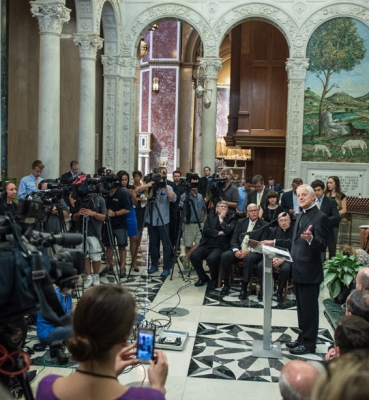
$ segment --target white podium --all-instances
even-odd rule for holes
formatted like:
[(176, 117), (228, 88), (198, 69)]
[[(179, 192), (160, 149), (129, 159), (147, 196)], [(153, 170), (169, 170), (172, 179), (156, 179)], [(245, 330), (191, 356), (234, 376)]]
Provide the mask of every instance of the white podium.
[(253, 349), (252, 353), (253, 357), (270, 358), (282, 358), (282, 354), (280, 344), (279, 342), (272, 343), (271, 334), (272, 306), (273, 284), (273, 267), (272, 262), (274, 257), (282, 258), (287, 261), (292, 262), (292, 258), (288, 250), (284, 250), (269, 246), (263, 245), (259, 242), (250, 240), (248, 246), (254, 251), (263, 254), (263, 262), (264, 288), (260, 288), (263, 292), (264, 311), (263, 332), (263, 340), (255, 340), (253, 343)]

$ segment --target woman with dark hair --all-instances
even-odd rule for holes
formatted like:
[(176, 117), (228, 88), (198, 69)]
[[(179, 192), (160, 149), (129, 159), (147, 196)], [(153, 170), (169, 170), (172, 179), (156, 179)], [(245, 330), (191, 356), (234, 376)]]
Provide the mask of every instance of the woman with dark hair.
[(95, 400), (106, 399), (129, 400), (141, 400), (145, 399), (160, 400), (165, 399), (163, 393), (168, 370), (166, 356), (159, 350), (155, 352), (155, 362), (151, 360), (148, 372), (151, 388), (128, 387), (120, 384), (117, 377), (128, 366), (138, 364), (138, 360), (132, 357), (135, 353), (134, 348), (136, 343), (126, 347), (136, 316), (134, 299), (127, 289), (121, 286), (114, 286), (100, 285), (86, 291), (77, 304), (73, 319), (73, 336), (67, 341), (67, 346), (75, 361), (79, 363), (74, 373), (66, 377), (62, 377), (58, 375), (49, 375), (42, 379), (38, 387), (36, 400), (55, 400), (62, 399), (77, 400), (84, 399)]
[(17, 212), (17, 205), (15, 201), (17, 194), (17, 188), (14, 182), (12, 181), (8, 181), (4, 183), (3, 187), (4, 191), (1, 197), (0, 208), (0, 215), (5, 215), (6, 212), (10, 212), (14, 216)]
[(278, 203), (278, 194), (274, 190), (270, 190), (267, 194), (266, 199), (266, 203), (260, 208), (259, 213), (259, 218), (265, 219), (263, 220), (269, 223), (269, 222), (274, 221), (274, 223), (270, 225), (270, 228), (279, 226), (277, 218), (280, 213), (284, 212), (284, 210)]
[[(327, 181), (325, 192), (325, 196), (335, 199), (339, 213), (341, 216), (347, 212), (347, 202), (346, 195), (341, 192), (340, 183), (340, 179), (336, 176), (330, 176)], [(335, 247), (337, 244), (339, 227), (333, 227), (334, 238), (335, 242)], [(336, 253), (336, 248), (334, 248), (334, 253)]]
[(130, 242), (130, 251), (131, 253), (133, 270), (138, 273), (139, 269), (136, 264), (137, 258), (137, 253), (138, 231), (138, 227), (135, 207), (137, 206), (138, 202), (137, 203), (136, 191), (134, 187), (129, 185), (129, 175), (127, 171), (121, 170), (117, 174), (120, 179), (121, 187), (128, 194), (130, 205), (130, 211), (127, 215), (126, 213), (127, 232)]
[[(138, 227), (138, 236), (137, 247), (141, 246), (140, 245), (140, 239), (143, 235), (141, 233), (144, 227), (144, 218), (146, 207), (147, 199), (144, 193), (141, 193), (136, 196), (137, 202), (136, 209), (136, 215)], [(132, 174), (134, 180), (133, 185), (136, 189), (142, 185), (141, 178), (142, 180), (142, 172), (138, 170), (134, 170)], [(137, 190), (136, 193), (137, 195)]]

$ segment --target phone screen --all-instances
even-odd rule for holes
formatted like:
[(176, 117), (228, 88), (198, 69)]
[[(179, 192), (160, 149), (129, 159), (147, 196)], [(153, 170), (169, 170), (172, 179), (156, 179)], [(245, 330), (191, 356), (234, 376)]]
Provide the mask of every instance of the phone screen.
[(155, 334), (155, 329), (138, 329), (137, 348), (137, 359), (142, 363), (149, 363), (154, 357)]

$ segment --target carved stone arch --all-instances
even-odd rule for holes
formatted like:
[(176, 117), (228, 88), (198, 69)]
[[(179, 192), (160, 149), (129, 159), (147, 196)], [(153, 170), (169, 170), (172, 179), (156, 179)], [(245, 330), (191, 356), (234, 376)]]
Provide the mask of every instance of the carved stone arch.
[(124, 30), (122, 52), (123, 56), (128, 57), (136, 57), (137, 47), (142, 33), (150, 27), (154, 23), (163, 20), (173, 19), (185, 22), (192, 26), (199, 34), (204, 44), (204, 56), (211, 57), (216, 57), (218, 50), (208, 22), (196, 11), (188, 6), (170, 3), (172, 4), (164, 4), (153, 6), (138, 14)]
[(115, 11), (110, 1), (105, 1), (101, 13), (101, 20), (104, 39), (104, 55), (108, 56), (113, 55), (118, 55), (120, 50), (120, 38)]
[(215, 22), (213, 30), (216, 40), (216, 47), (219, 48), (224, 38), (229, 31), (237, 25), (247, 20), (252, 19), (263, 20), (275, 26), (285, 37), (290, 50), (290, 57), (303, 57), (303, 53), (301, 49), (303, 42), (297, 25), (287, 12), (273, 5), (262, 3), (252, 3), (235, 7), (229, 10), (220, 18)]
[(303, 41), (303, 47), (302, 45), (303, 54), (306, 55), (307, 46), (310, 39), (312, 35), (318, 27), (327, 21), (334, 18), (341, 17), (351, 17), (360, 21), (369, 26), (369, 7), (362, 4), (348, 3), (338, 3), (340, 4), (331, 5), (323, 7), (312, 14), (301, 27), (301, 37)]
[(200, 35), (199, 34), (196, 30), (193, 30), (187, 42), (186, 47), (184, 54), (184, 57), (183, 62), (188, 63), (192, 63), (196, 62), (196, 50), (201, 39)]

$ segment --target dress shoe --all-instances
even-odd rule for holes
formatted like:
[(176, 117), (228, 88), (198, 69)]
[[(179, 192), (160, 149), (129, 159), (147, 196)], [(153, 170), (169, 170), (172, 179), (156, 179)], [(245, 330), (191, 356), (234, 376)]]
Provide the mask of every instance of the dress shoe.
[(315, 354), (315, 350), (311, 349), (308, 348), (303, 345), (300, 345), (296, 347), (289, 350), (290, 354), (297, 355), (311, 354)]
[(166, 277), (170, 275), (171, 271), (170, 269), (164, 269), (160, 276), (161, 277)]
[(148, 274), (152, 274), (158, 272), (158, 268), (157, 266), (153, 266), (148, 270)]
[(292, 349), (296, 348), (300, 346), (300, 342), (296, 340), (294, 341), (290, 341), (286, 343), (286, 347), (290, 349)]
[(242, 300), (247, 299), (248, 297), (247, 291), (243, 290), (242, 289), (239, 295), (239, 299)]
[(283, 295), (277, 294), (277, 302), (279, 303), (284, 301), (284, 299)]
[(194, 286), (199, 287), (206, 285), (210, 280), (209, 278), (205, 279), (199, 279), (194, 285)]
[(257, 300), (262, 301), (263, 300), (263, 296), (261, 291), (259, 291), (257, 296)]
[(221, 291), (221, 295), (224, 296), (229, 294), (230, 290), (230, 289), (229, 285), (226, 285), (224, 284)]
[(213, 289), (217, 288), (218, 284), (217, 280), (212, 279), (208, 282), (208, 286)]

